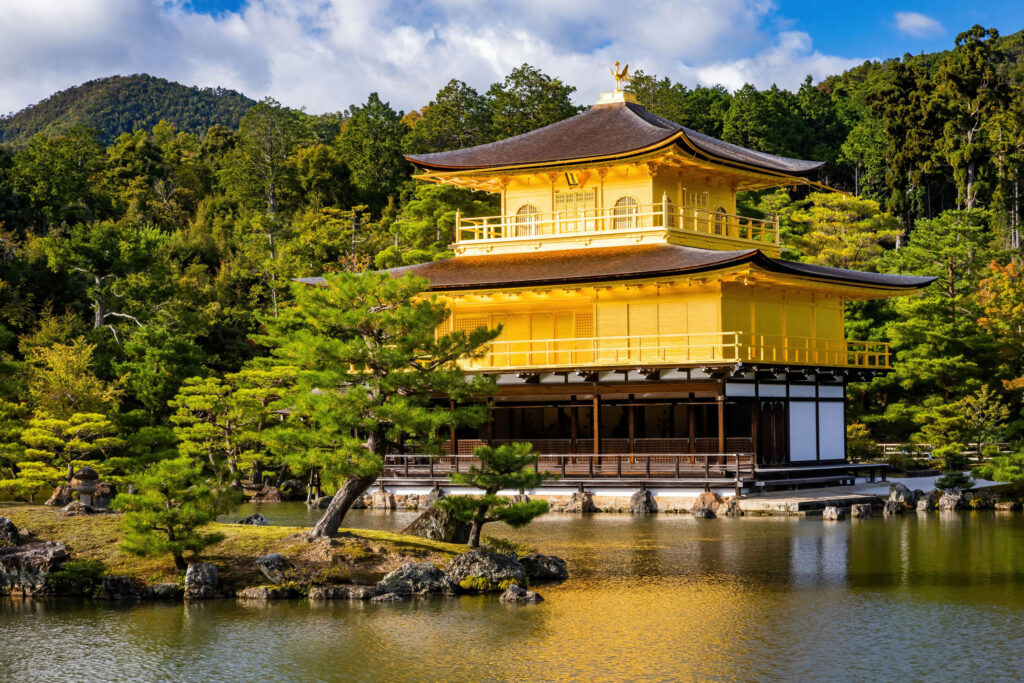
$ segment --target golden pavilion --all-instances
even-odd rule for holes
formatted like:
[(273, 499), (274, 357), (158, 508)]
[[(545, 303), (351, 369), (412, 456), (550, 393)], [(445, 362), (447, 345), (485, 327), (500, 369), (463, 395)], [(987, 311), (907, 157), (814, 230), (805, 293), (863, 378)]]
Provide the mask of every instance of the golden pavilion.
[(773, 156), (717, 140), (650, 113), (627, 90), (617, 89), (577, 116), (519, 136), (471, 148), (406, 157), (422, 172), (416, 178), (499, 194), (500, 216), (457, 218), (453, 258), (394, 269), (426, 278), (451, 310), (451, 330), (501, 326), (501, 334), (468, 370), (498, 375), (491, 422), (479, 430), (451, 435), (447, 457), (440, 460), (400, 456), (389, 459), (385, 484), (438, 484), (481, 444), (525, 439), (544, 455), (539, 466), (560, 474), (559, 486), (631, 485), (748, 491), (767, 486), (852, 482), (861, 472), (845, 458), (844, 384), (890, 369), (888, 344), (845, 339), (844, 306), (847, 301), (906, 295), (930, 283), (930, 278), (850, 271), (780, 260), (779, 223), (737, 215), (737, 192), (803, 184), (822, 163)]

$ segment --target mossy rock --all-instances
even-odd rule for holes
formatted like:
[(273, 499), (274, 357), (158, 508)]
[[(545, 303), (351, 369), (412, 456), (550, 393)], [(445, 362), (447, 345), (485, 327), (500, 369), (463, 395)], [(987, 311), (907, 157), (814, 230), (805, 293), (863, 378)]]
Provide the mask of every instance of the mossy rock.
[(463, 579), (459, 584), (460, 588), (467, 592), (472, 592), (481, 593), (492, 592), (498, 590), (497, 586), (485, 578), (477, 576), (470, 576)]

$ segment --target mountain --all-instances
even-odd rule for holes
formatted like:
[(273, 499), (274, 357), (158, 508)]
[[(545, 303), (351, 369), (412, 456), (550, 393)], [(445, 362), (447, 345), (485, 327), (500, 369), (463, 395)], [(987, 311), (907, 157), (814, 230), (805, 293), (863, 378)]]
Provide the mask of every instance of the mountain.
[(235, 128), (242, 117), (255, 101), (236, 91), (219, 88), (202, 88), (184, 85), (145, 74), (136, 74), (129, 76), (114, 76), (98, 79), (58, 92), (44, 100), (8, 116), (0, 117), (0, 141), (22, 146), (36, 133), (55, 133), (77, 124), (84, 124), (98, 130), (104, 141), (109, 143), (123, 133), (142, 128), (150, 128), (164, 118), (182, 130), (202, 134), (210, 125), (219, 124)]

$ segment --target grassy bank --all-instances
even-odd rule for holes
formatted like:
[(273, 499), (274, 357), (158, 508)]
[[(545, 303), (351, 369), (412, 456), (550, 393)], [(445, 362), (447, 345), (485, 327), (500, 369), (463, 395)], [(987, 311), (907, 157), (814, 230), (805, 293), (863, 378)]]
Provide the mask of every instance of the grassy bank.
[[(225, 535), (224, 540), (204, 551), (199, 560), (217, 564), (223, 586), (234, 590), (266, 582), (253, 562), (257, 557), (274, 551), (295, 563), (295, 581), (308, 585), (375, 582), (385, 573), (407, 562), (430, 562), (441, 567), (455, 555), (465, 551), (465, 546), (440, 542), (384, 531), (356, 529), (345, 529), (337, 539), (307, 542), (302, 527), (258, 526), (216, 523), (207, 528)], [(58, 541), (66, 545), (73, 558), (103, 561), (109, 574), (126, 575), (139, 582), (150, 583), (174, 581), (179, 576), (170, 557), (141, 558), (121, 552), (119, 545), (123, 537), (120, 514), (68, 517), (56, 509), (40, 505), (0, 502), (0, 516), (10, 518), (18, 527), (30, 530), (38, 540)]]

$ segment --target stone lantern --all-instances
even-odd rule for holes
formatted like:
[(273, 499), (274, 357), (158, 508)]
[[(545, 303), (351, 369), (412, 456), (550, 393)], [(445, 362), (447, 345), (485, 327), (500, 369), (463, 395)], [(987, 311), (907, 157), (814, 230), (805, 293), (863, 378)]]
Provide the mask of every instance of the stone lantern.
[(85, 505), (92, 505), (93, 496), (96, 491), (99, 475), (95, 470), (88, 466), (84, 466), (73, 474), (70, 484), (73, 490), (79, 494), (79, 501)]

